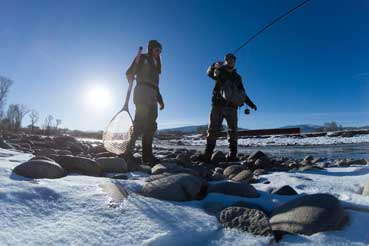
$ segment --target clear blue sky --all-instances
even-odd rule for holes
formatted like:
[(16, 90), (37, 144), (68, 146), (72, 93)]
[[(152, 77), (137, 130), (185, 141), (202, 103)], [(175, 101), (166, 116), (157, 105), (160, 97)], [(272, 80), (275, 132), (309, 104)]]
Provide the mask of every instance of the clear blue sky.
[[(262, 26), (288, 9), (298, 4), (302, 0), (216, 1), (151, 1), (35, 0), (0, 0), (1, 5), (0, 24), (0, 74), (14, 79), (7, 103), (21, 103), (40, 112), (42, 119), (49, 114), (61, 119), (65, 128), (92, 130), (103, 129), (114, 113), (122, 107), (127, 85), (124, 74), (135, 55), (139, 45), (146, 46), (148, 39), (159, 39), (163, 45), (163, 69), (160, 86), (167, 108), (159, 114), (159, 128), (207, 123), (213, 85), (213, 81), (206, 76), (205, 71), (212, 62), (223, 58), (224, 54), (235, 49)], [(307, 5), (272, 27), (239, 52), (236, 66), (243, 79), (248, 94), (258, 107), (258, 111), (246, 116), (240, 112), (239, 117), (240, 126), (253, 129), (278, 127), (286, 125), (309, 123), (318, 124), (333, 120), (346, 126), (369, 125), (369, 0), (345, 0), (329, 1), (313, 0)], [(92, 104), (85, 101), (87, 91), (96, 85), (110, 91), (110, 106), (99, 110)]]

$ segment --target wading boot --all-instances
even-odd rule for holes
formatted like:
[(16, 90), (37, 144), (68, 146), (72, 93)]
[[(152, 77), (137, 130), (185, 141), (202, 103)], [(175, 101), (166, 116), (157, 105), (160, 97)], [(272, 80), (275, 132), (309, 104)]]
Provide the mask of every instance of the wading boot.
[(212, 140), (207, 140), (206, 149), (205, 147), (205, 152), (199, 156), (199, 161), (207, 163), (211, 162), (211, 158), (214, 150), (216, 141)]
[(153, 154), (152, 152), (153, 134), (144, 134), (143, 138), (142, 139), (142, 162), (147, 164), (151, 166), (153, 166), (160, 163), (160, 159), (156, 158)]
[(229, 152), (226, 157), (226, 161), (230, 162), (234, 161), (238, 161), (239, 159), (237, 157), (237, 140), (229, 140)]

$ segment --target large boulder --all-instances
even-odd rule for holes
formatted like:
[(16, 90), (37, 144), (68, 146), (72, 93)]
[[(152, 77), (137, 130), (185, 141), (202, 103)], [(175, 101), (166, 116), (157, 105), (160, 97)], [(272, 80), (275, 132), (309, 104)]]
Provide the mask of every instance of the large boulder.
[(206, 182), (199, 178), (195, 176), (188, 174), (181, 173), (160, 178), (147, 183), (143, 188), (141, 193), (145, 196), (151, 197), (163, 200), (178, 201), (188, 201), (202, 198), (205, 192), (206, 188)]
[(232, 228), (237, 228), (255, 235), (264, 236), (273, 236), (272, 228), (269, 223), (269, 220), (266, 214), (260, 210), (243, 207), (228, 207), (221, 212), (219, 220), (225, 227)]
[(92, 176), (101, 176), (102, 172), (102, 170), (100, 166), (97, 162), (93, 160), (88, 158), (71, 156), (66, 155), (64, 156), (59, 156), (57, 159), (57, 163), (59, 164), (65, 169), (69, 172), (79, 173), (80, 174)]
[(52, 161), (44, 160), (31, 160), (23, 163), (17, 166), (13, 169), (13, 172), (18, 175), (29, 178), (37, 179), (46, 178), (52, 179), (64, 177), (66, 175), (66, 171), (58, 164)]
[(287, 233), (311, 235), (320, 232), (339, 229), (346, 223), (346, 216), (343, 208), (337, 198), (329, 194), (314, 194), (312, 195), (306, 195), (295, 199), (282, 205), (273, 211), (271, 215), (270, 221), (273, 231), (275, 231), (279, 234)]
[(111, 157), (104, 157), (96, 159), (96, 161), (99, 165), (101, 168), (103, 172), (112, 173), (121, 173), (128, 172), (128, 168), (127, 164), (123, 158)]
[(251, 198), (255, 198), (260, 196), (260, 195), (253, 186), (247, 183), (243, 182), (232, 182), (224, 181), (226, 182), (222, 182), (209, 184), (208, 191), (208, 193), (220, 193), (228, 195), (238, 196)]

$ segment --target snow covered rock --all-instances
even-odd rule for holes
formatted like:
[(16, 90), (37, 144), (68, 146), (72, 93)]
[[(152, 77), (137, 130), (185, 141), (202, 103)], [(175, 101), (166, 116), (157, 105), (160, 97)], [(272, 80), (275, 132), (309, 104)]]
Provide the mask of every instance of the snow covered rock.
[(52, 161), (44, 160), (30, 160), (19, 165), (14, 168), (13, 171), (15, 174), (29, 178), (37, 179), (46, 178), (52, 179), (56, 178), (60, 178), (66, 175), (66, 171), (58, 164)]
[(306, 195), (295, 199), (282, 205), (274, 210), (271, 215), (270, 221), (273, 231), (283, 234), (284, 233), (300, 234), (311, 235), (320, 232), (339, 229), (346, 223), (346, 216), (343, 208), (337, 198), (329, 194), (314, 194), (312, 195)]
[(238, 182), (249, 182), (253, 177), (253, 173), (249, 170), (243, 170), (237, 174), (233, 177), (232, 178), (233, 181)]
[(239, 196), (251, 198), (255, 198), (260, 196), (259, 194), (253, 186), (247, 183), (243, 182), (232, 182), (224, 181), (226, 182), (221, 182), (217, 183), (209, 184), (208, 191), (208, 193), (220, 193), (228, 195)]
[(260, 210), (242, 207), (229, 207), (221, 211), (219, 220), (225, 227), (234, 228), (240, 229), (255, 235), (266, 236), (273, 236), (272, 228), (269, 223), (269, 220), (266, 214)]
[(114, 173), (122, 173), (130, 171), (128, 169), (128, 168), (127, 164), (123, 158), (111, 157), (103, 157), (96, 159), (96, 161), (99, 165), (101, 168), (103, 172)]
[(160, 178), (153, 181), (146, 183), (141, 192), (142, 195), (159, 199), (163, 200), (178, 201), (188, 201), (202, 198), (204, 192), (207, 186), (206, 182), (199, 178), (195, 176), (188, 174), (183, 173), (179, 174), (176, 174)]
[(65, 169), (69, 172), (73, 172), (85, 175), (94, 176), (101, 176), (102, 172), (102, 170), (100, 166), (93, 160), (88, 158), (71, 156), (66, 155), (64, 156), (59, 156), (57, 163), (59, 164)]
[(165, 172), (170, 173), (176, 173), (180, 172), (180, 167), (174, 162), (164, 162), (166, 163), (157, 164), (151, 168), (151, 173), (154, 175), (165, 173)]

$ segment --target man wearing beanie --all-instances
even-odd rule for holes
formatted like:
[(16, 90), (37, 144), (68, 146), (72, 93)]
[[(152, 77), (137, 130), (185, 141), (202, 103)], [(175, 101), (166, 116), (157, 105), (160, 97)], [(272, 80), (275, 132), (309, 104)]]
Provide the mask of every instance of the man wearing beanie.
[(159, 160), (153, 155), (152, 150), (153, 137), (157, 129), (157, 124), (156, 120), (158, 115), (158, 103), (160, 106), (160, 110), (164, 110), (164, 103), (159, 88), (159, 76), (161, 72), (161, 62), (160, 55), (162, 50), (162, 46), (157, 40), (150, 40), (148, 44), (148, 53), (139, 55), (138, 59), (133, 61), (126, 73), (127, 79), (129, 83), (133, 83), (133, 80), (136, 79), (137, 84), (134, 90), (134, 103), (136, 107), (135, 116), (127, 149), (123, 156), (126, 158), (132, 158), (136, 140), (142, 134), (142, 158), (143, 162), (153, 165), (159, 163)]
[(241, 76), (237, 72), (235, 68), (236, 57), (232, 54), (227, 54), (225, 57), (225, 62), (216, 62), (210, 66), (207, 72), (208, 76), (216, 81), (213, 91), (212, 102), (212, 106), (210, 116), (210, 120), (208, 128), (208, 132), (205, 153), (200, 156), (200, 160), (206, 162), (210, 162), (216, 143), (216, 141), (222, 128), (222, 123), (225, 117), (228, 129), (229, 153), (227, 155), (227, 161), (233, 161), (237, 159), (237, 130), (238, 128), (237, 109), (245, 103), (250, 107), (255, 110), (257, 109), (256, 105), (251, 101), (247, 95), (246, 95)]

